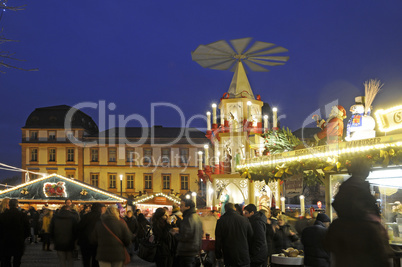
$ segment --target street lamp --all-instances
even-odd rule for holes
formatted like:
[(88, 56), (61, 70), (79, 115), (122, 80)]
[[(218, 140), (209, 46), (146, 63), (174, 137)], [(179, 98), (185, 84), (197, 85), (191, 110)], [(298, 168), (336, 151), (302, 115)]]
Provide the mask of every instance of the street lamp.
[(121, 197), (122, 195), (123, 187), (122, 186), (123, 176), (121, 173), (120, 178), (120, 183), (121, 193)]
[(196, 200), (197, 193), (196, 192), (192, 192), (192, 194), (190, 195), (192, 195), (195, 206), (196, 207), (197, 207)]

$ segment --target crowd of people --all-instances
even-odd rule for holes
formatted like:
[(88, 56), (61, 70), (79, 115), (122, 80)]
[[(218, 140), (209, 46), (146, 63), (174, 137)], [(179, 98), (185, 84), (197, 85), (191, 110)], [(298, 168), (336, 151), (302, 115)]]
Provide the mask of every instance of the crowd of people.
[[(132, 257), (138, 250), (142, 239), (148, 236), (150, 230), (157, 246), (154, 264), (158, 267), (192, 267), (198, 266), (202, 258), (204, 266), (235, 266), (266, 267), (271, 265), (271, 256), (282, 252), (290, 247), (304, 251), (304, 264), (309, 267), (350, 266), (387, 267), (390, 254), (387, 235), (380, 222), (379, 211), (374, 199), (370, 194), (368, 184), (364, 179), (368, 173), (364, 167), (360, 165), (352, 172), (352, 177), (340, 187), (333, 204), (339, 218), (331, 224), (329, 217), (323, 213), (314, 213), (312, 218), (307, 215), (296, 222), (288, 223), (289, 217), (277, 210), (259, 209), (253, 204), (243, 206), (229, 202), (225, 203), (221, 217), (213, 210), (205, 217), (196, 212), (195, 203), (190, 199), (182, 199), (180, 206), (156, 208), (150, 220), (138, 209), (129, 210), (123, 215), (116, 204), (107, 206), (98, 203), (78, 209), (68, 198), (62, 207), (54, 212), (45, 206), (40, 212), (31, 207), (26, 211), (20, 210), (17, 199), (3, 199), (0, 205), (0, 250), (1, 266), (20, 266), (26, 243), (37, 243), (40, 237), (43, 251), (50, 251), (52, 242), (61, 266), (73, 266), (78, 246), (81, 251), (83, 267), (109, 266), (116, 267), (123, 266), (127, 250)], [(201, 253), (203, 237), (215, 239), (215, 249), (203, 257)]]

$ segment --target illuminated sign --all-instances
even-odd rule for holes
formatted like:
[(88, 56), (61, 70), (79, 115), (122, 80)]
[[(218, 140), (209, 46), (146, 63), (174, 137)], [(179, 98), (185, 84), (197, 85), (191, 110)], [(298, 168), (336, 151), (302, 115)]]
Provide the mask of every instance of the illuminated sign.
[(46, 197), (67, 197), (66, 189), (65, 187), (65, 183), (63, 182), (59, 182), (55, 183), (46, 182), (43, 186), (43, 191)]
[(380, 130), (384, 132), (388, 132), (402, 128), (402, 104), (401, 106), (397, 106), (386, 110), (382, 110), (384, 109), (379, 110), (375, 113), (377, 122)]

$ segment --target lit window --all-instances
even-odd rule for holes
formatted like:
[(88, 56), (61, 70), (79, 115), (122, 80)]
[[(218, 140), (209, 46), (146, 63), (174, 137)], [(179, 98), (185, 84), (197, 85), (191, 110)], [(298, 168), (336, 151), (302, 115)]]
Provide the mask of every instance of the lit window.
[(134, 189), (134, 174), (129, 174), (126, 176), (127, 184), (127, 189)]
[(164, 174), (163, 176), (162, 174), (163, 185), (163, 189), (170, 189), (170, 175), (168, 175)]
[(152, 174), (145, 174), (144, 177), (144, 189), (152, 189)]
[(91, 162), (98, 162), (99, 157), (98, 156), (98, 149), (96, 148), (92, 149), (91, 150)]
[(99, 179), (99, 174), (91, 174), (91, 185), (97, 187), (98, 187)]
[(109, 188), (114, 188), (112, 189), (116, 188), (116, 174), (109, 174)]
[(144, 148), (143, 151), (143, 164), (146, 165), (151, 165), (152, 161), (152, 149), (150, 148)]
[(67, 151), (67, 161), (69, 162), (73, 162), (74, 160), (74, 155), (75, 149), (73, 148), (68, 148)]
[(188, 182), (189, 178), (188, 175), (181, 175), (181, 190), (188, 190)]
[(109, 148), (109, 162), (116, 162), (116, 148)]
[(31, 158), (30, 156), (31, 160), (29, 161), (38, 161), (38, 149), (36, 148), (31, 148), (30, 155), (31, 153)]
[(133, 162), (134, 156), (134, 149), (130, 148), (127, 148), (126, 151), (126, 161), (129, 162)]
[(49, 148), (49, 161), (53, 162), (56, 161), (56, 148)]

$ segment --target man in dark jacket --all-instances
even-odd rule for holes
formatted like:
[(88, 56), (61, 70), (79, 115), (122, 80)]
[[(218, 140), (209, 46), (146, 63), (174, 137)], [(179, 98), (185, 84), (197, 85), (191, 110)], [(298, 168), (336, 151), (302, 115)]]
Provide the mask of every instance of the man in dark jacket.
[(183, 221), (181, 222), (179, 230), (175, 229), (172, 233), (175, 237), (178, 242), (177, 251), (178, 260), (181, 267), (191, 267), (195, 266), (195, 260), (201, 249), (203, 232), (202, 223), (195, 209), (195, 203), (190, 199), (186, 199), (181, 201), (180, 209), (183, 213)]
[(253, 236), (252, 240), (250, 244), (250, 251), (249, 249), (250, 255), (251, 267), (261, 267), (265, 264), (267, 267), (268, 251), (266, 236), (266, 227), (267, 219), (264, 213), (260, 212), (257, 212), (257, 207), (253, 204), (248, 204), (244, 209), (244, 216), (248, 218), (250, 222), (251, 226), (253, 230)]
[(73, 251), (75, 247), (75, 243), (77, 232), (77, 220), (75, 216), (69, 211), (67, 206), (63, 206), (59, 212), (54, 216), (53, 216), (50, 227), (50, 232), (54, 242), (54, 247), (57, 252), (58, 257), (60, 261), (60, 266), (72, 266), (73, 262)]
[[(18, 200), (12, 198), (9, 202), (9, 209), (0, 215), (0, 248), (2, 252), (1, 266), (20, 266), (22, 257), (24, 252), (25, 244), (24, 245), (25, 240), (30, 234), (30, 228), (28, 219), (26, 214), (18, 210)], [(13, 265), (11, 265), (11, 259), (13, 256)]]
[(313, 226), (306, 227), (302, 233), (301, 241), (304, 247), (304, 262), (305, 266), (312, 267), (330, 267), (330, 256), (328, 251), (324, 247), (324, 241), (330, 222), (330, 218), (325, 214), (319, 213)]
[(104, 204), (94, 203), (91, 208), (91, 211), (88, 213), (83, 215), (81, 220), (78, 224), (78, 243), (80, 247), (82, 256), (83, 264), (84, 267), (99, 267), (99, 264), (96, 258), (97, 245), (90, 242), (91, 235), (94, 229), (96, 224), (100, 219), (101, 213), (101, 209), (105, 206)]
[(225, 266), (247, 266), (250, 264), (249, 247), (253, 234), (253, 231), (250, 223), (248, 219), (236, 212), (233, 203), (228, 203), (224, 206), (226, 211), (217, 222), (215, 233), (216, 242), (215, 247), (216, 258), (220, 261), (223, 257)]

